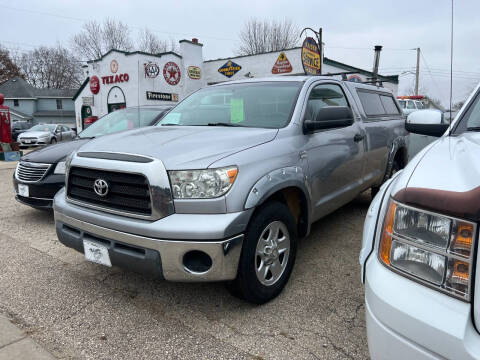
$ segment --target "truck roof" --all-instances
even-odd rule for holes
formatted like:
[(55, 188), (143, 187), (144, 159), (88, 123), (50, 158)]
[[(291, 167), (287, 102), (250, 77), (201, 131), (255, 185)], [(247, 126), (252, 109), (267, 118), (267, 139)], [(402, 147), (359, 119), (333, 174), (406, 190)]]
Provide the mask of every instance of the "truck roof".
[(370, 84), (366, 84), (348, 81), (332, 78), (331, 76), (313, 75), (285, 75), (283, 76), (260, 77), (258, 78), (249, 78), (218, 83), (210, 86), (220, 86), (230, 84), (246, 83), (265, 82), (312, 82), (318, 80), (335, 80), (346, 84), (351, 87), (382, 91), (389, 93), (393, 93), (387, 88), (381, 87), (374, 85)]

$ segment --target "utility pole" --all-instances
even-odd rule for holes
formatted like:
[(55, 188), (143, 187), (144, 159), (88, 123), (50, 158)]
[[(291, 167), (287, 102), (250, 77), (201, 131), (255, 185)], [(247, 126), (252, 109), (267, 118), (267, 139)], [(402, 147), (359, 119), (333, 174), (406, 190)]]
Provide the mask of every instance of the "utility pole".
[(418, 94), (419, 86), (419, 82), (420, 64), (420, 48), (416, 48), (417, 54), (416, 72), (415, 90), (415, 95), (420, 95)]

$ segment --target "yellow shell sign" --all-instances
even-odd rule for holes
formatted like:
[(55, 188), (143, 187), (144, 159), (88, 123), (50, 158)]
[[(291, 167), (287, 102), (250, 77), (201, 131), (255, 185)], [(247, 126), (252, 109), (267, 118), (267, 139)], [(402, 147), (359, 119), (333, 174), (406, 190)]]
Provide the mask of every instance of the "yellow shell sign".
[(199, 67), (195, 66), (189, 66), (188, 69), (188, 74), (189, 78), (197, 80), (201, 78), (201, 70)]

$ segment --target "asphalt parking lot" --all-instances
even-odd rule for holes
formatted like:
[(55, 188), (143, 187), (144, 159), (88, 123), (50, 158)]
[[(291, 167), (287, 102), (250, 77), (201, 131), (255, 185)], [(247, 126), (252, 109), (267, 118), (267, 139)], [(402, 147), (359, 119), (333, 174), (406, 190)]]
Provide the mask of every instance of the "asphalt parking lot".
[(82, 255), (61, 245), (55, 236), (53, 213), (35, 210), (15, 202), (11, 182), (13, 168), (1, 168), (0, 173), (0, 315), (6, 316), (52, 354), (61, 359), (167, 359), (368, 359), (364, 311), (363, 290), (359, 278), (358, 254), (360, 250), (363, 221), (370, 201), (370, 193), (364, 193), (354, 201), (315, 224), (309, 237), (300, 241), (294, 272), (283, 293), (275, 300), (262, 306), (253, 306), (230, 296), (221, 283), (201, 284), (173, 283), (150, 279), (122, 269), (105, 267), (84, 261)]

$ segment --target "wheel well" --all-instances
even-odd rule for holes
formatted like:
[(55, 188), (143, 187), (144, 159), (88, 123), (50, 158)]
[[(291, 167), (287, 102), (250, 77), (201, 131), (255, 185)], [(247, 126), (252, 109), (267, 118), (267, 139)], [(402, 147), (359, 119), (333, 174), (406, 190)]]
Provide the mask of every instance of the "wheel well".
[(304, 193), (300, 188), (296, 187), (286, 187), (275, 192), (261, 203), (264, 204), (270, 201), (278, 201), (284, 203), (289, 209), (297, 225), (297, 230), (299, 238), (301, 238), (307, 235), (308, 227), (308, 208), (307, 201), (306, 197)]
[(407, 151), (405, 147), (402, 147), (398, 149), (396, 153), (393, 161), (398, 161), (400, 165), (400, 168), (403, 169), (406, 165), (408, 160), (407, 159)]

